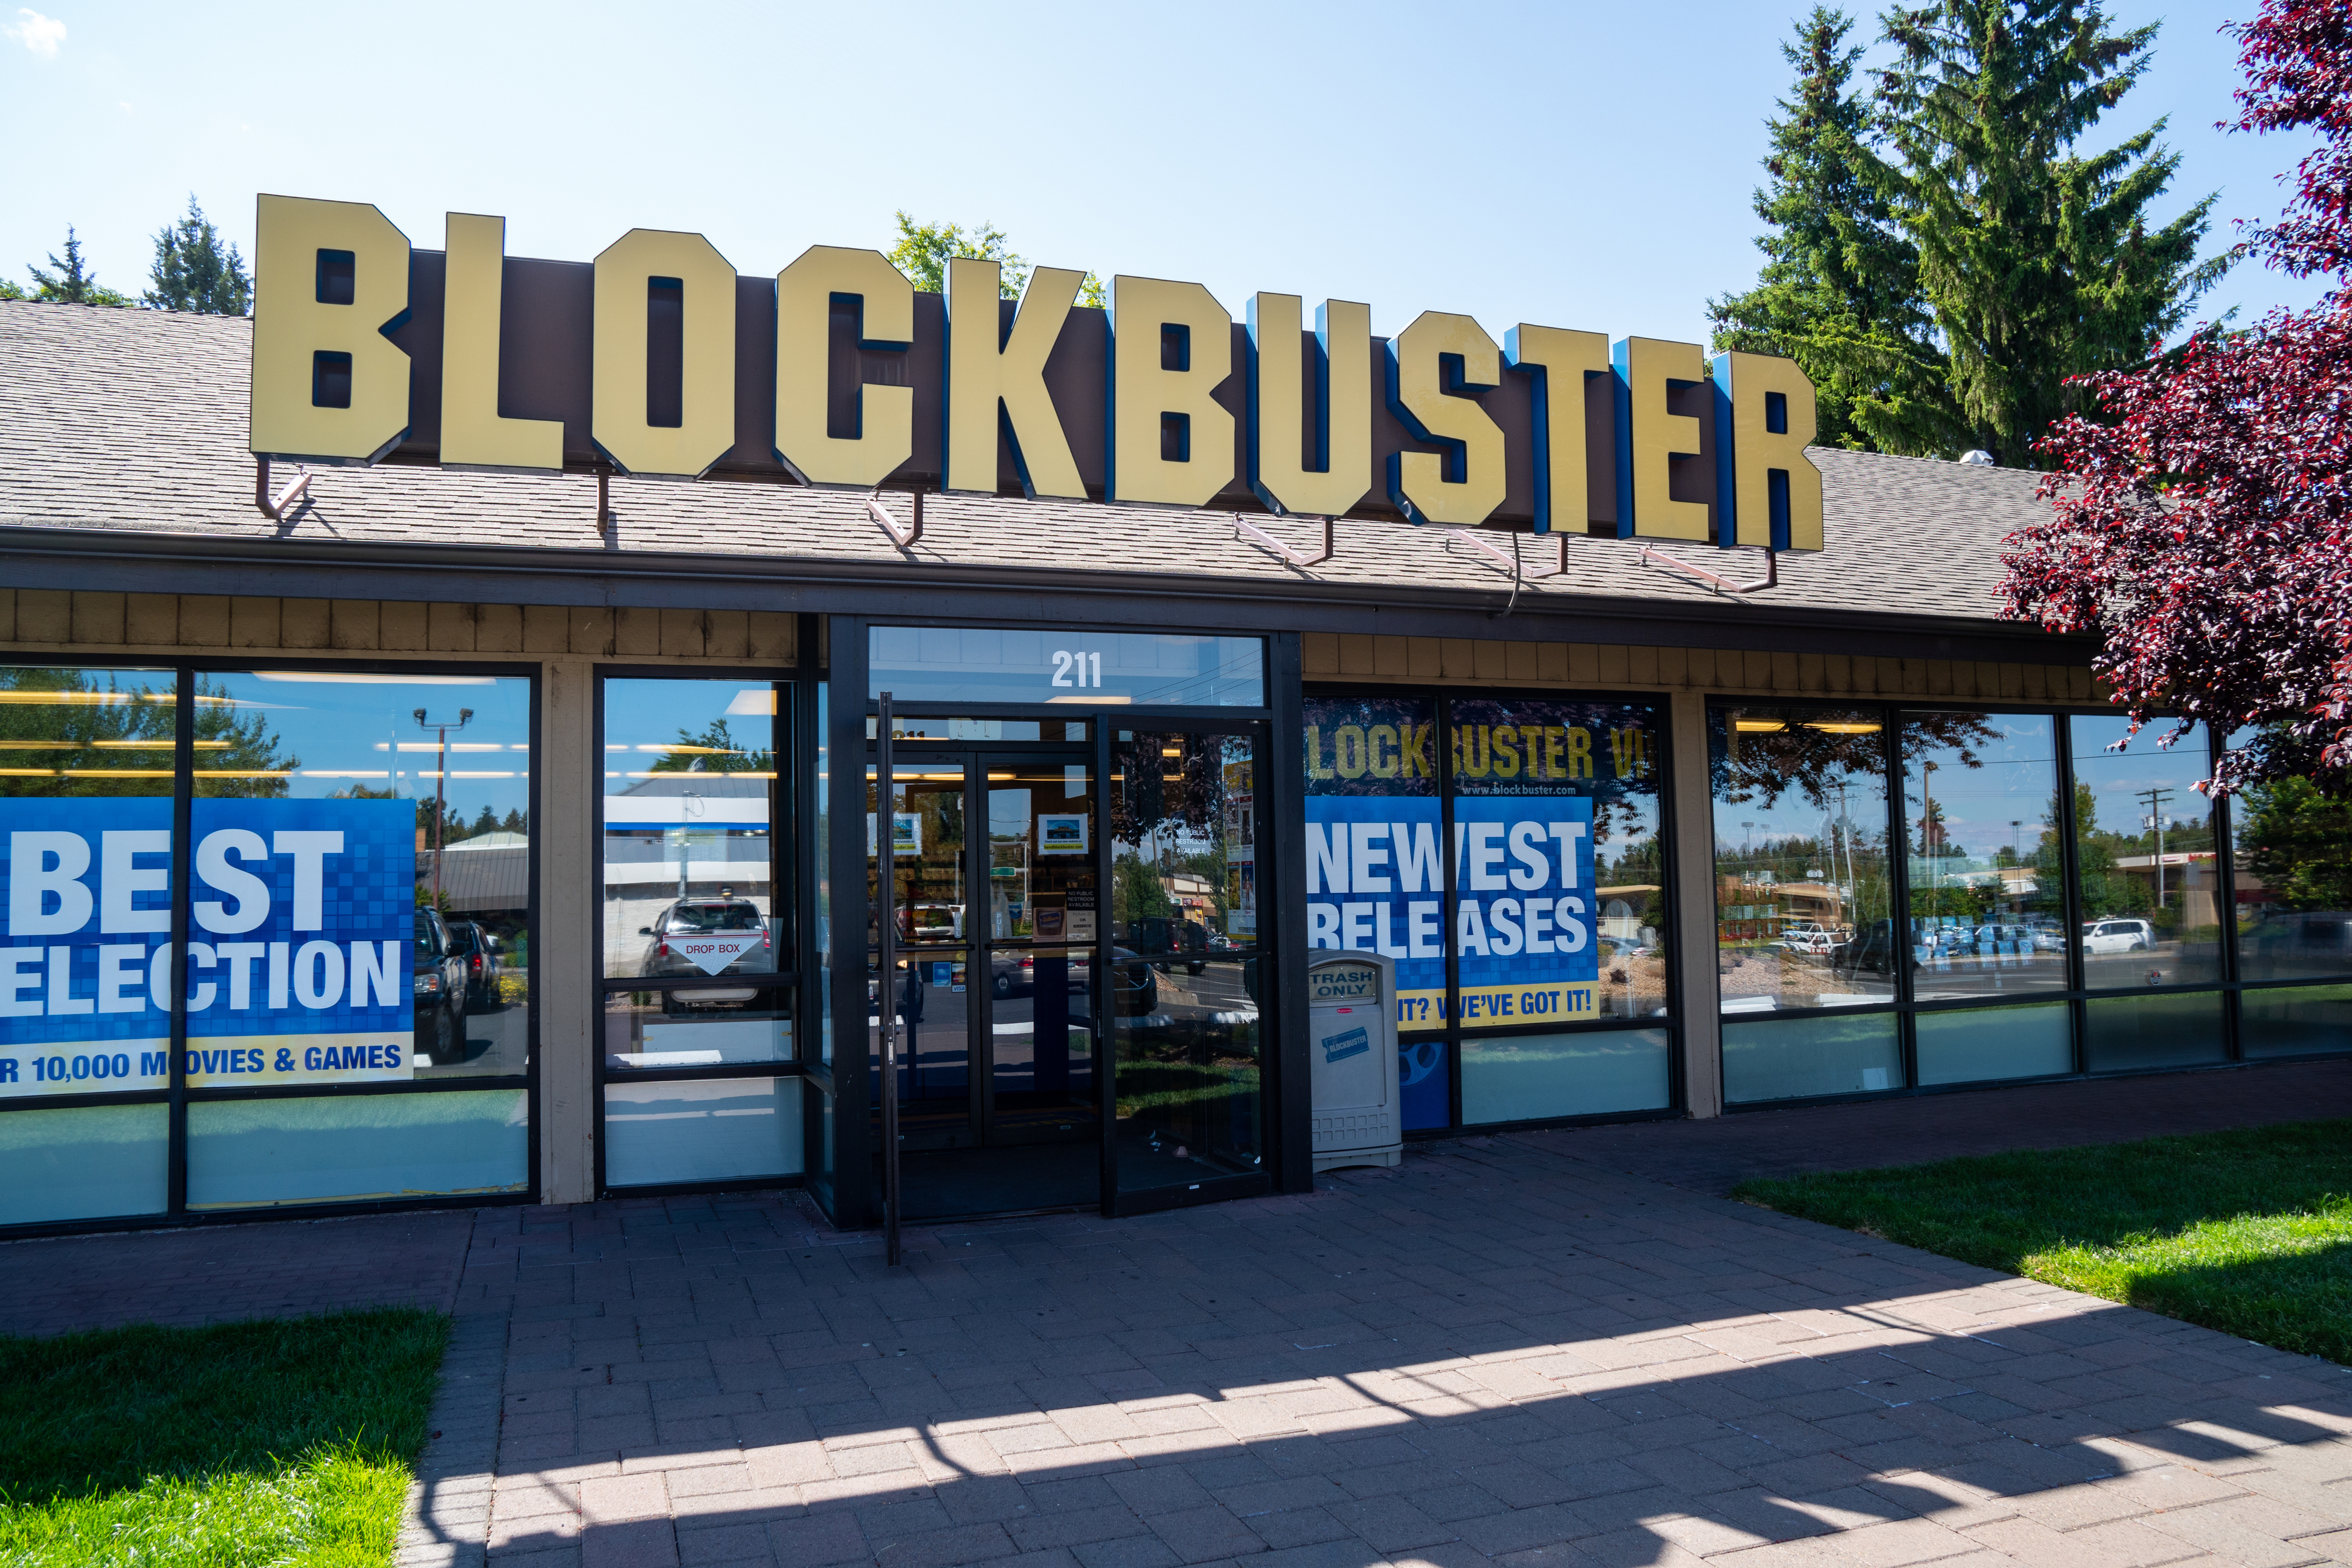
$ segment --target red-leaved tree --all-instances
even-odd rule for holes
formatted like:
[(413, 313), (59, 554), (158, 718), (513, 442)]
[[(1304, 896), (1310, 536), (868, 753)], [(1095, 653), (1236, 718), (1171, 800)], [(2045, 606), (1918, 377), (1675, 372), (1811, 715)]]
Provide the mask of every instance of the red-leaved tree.
[(2285, 776), (2308, 775), (2332, 794), (2352, 793), (2352, 0), (2266, 0), (2258, 20), (2234, 27), (2248, 82), (2239, 92), (2238, 131), (2316, 129), (2322, 142), (2295, 169), (2296, 192), (2281, 224), (2249, 226), (2248, 250), (2291, 275), (2329, 277), (2328, 297), (2306, 311), (2275, 310), (2242, 334), (2204, 330), (2147, 368), (2084, 378), (2099, 413), (2058, 422), (2041, 444), (2053, 469), (2039, 493), (2053, 503), (2052, 518), (2011, 537), (2002, 592), (2006, 612), (2057, 631), (2098, 632), (2096, 669), (2137, 723), (2162, 712), (2160, 745), (2200, 721), (2251, 738), (2223, 758), (2207, 788), (2217, 796)]

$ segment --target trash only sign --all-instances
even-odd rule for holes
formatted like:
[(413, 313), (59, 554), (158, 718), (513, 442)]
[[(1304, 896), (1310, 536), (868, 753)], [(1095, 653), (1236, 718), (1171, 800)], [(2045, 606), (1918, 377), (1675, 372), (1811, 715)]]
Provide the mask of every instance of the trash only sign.
[[(400, 800), (200, 800), (192, 803), (194, 857), (188, 918), (185, 1080), (195, 1087), (405, 1081), (413, 1075), (414, 807)], [(0, 809), (0, 1097), (162, 1089), (170, 1082), (172, 802), (163, 799), (8, 799)]]

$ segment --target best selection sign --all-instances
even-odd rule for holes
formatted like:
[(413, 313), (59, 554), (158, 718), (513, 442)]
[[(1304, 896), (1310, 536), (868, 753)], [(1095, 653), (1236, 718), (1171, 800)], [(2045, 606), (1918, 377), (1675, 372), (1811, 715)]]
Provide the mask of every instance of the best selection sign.
[(1107, 312), (1076, 305), (1081, 272), (1037, 267), (1018, 304), (1000, 299), (997, 263), (950, 260), (945, 297), (919, 292), (875, 250), (814, 246), (771, 279), (743, 277), (701, 235), (633, 229), (587, 265), (505, 257), (503, 218), (448, 214), (445, 251), (419, 251), (372, 204), (263, 195), (258, 213), (249, 437), (257, 455), (334, 464), (394, 461), (529, 472), (609, 470), (648, 478), (755, 477), (831, 486), (898, 486), (1324, 516), (1371, 513), (1426, 522), (1811, 550), (1822, 545), (1822, 479), (1803, 453), (1814, 432), (1813, 389), (1790, 361), (1520, 322), (1497, 340), (1470, 316), (1427, 310), (1390, 340), (1371, 336), (1367, 305), (1329, 299), (1307, 321), (1300, 296), (1255, 293), (1240, 322), (1200, 284), (1119, 275)]
[[(194, 1086), (384, 1082), (413, 1076), (414, 807), (406, 801), (228, 800), (193, 802), (195, 873), (187, 956), (189, 1031), (184, 1076)], [(0, 934), (0, 1097), (165, 1088), (169, 1079), (171, 810), (168, 798), (62, 798), (12, 800), (0, 873), (7, 926)]]

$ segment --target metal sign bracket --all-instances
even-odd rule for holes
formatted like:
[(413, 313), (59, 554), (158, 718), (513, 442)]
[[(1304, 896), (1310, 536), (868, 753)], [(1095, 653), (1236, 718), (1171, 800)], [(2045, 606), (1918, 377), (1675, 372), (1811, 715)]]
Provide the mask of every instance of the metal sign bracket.
[(257, 509), (273, 521), (283, 522), (293, 509), (308, 497), (312, 474), (306, 469), (274, 497), (270, 494), (271, 463), (268, 457), (257, 457), (255, 501)]
[(1766, 549), (1767, 570), (1763, 577), (1744, 581), (1737, 580), (1682, 560), (1653, 547), (1644, 547), (1639, 555), (1642, 564), (1658, 566), (1679, 572), (1702, 583), (1718, 593), (1731, 595), (1748, 595), (1777, 587), (1777, 550)]
[(901, 551), (909, 551), (921, 538), (924, 529), (923, 492), (919, 487), (912, 490), (912, 525), (910, 528), (902, 527), (893, 513), (880, 502), (882, 486), (877, 485), (865, 498), (866, 508), (870, 517)]
[(1242, 517), (1239, 514), (1232, 514), (1236, 537), (1273, 554), (1288, 564), (1303, 569), (1319, 564), (1331, 559), (1335, 552), (1333, 518), (1328, 516), (1322, 517), (1323, 542), (1320, 553), (1307, 556)]

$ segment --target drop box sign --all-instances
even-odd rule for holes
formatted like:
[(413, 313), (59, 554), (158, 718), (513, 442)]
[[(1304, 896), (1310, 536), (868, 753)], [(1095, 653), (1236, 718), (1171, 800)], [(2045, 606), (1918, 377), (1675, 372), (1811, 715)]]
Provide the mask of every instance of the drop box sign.
[[(188, 940), (186, 1082), (202, 1087), (402, 1081), (413, 1076), (414, 807), (403, 800), (200, 800), (191, 803), (194, 850)], [(29, 1096), (160, 1089), (169, 1084), (171, 800), (158, 798), (18, 799), (0, 810), (0, 1096)]]

